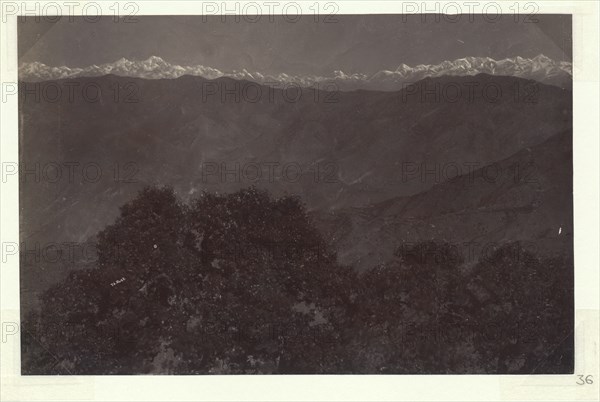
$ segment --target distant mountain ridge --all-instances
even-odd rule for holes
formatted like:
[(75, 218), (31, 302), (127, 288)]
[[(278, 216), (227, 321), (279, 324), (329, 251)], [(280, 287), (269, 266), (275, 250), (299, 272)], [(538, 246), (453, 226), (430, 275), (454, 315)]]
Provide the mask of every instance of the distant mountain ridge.
[(427, 77), (456, 76), (472, 76), (483, 73), (491, 75), (510, 76), (536, 80), (540, 82), (569, 88), (572, 77), (572, 63), (563, 61), (555, 61), (541, 54), (531, 59), (518, 57), (497, 60), (487, 57), (467, 57), (437, 64), (422, 64), (412, 67), (401, 63), (395, 71), (382, 70), (372, 75), (360, 73), (348, 73), (338, 70), (327, 76), (308, 75), (304, 76), (281, 73), (274, 75), (244, 70), (222, 71), (212, 67), (200, 65), (182, 66), (170, 63), (156, 56), (141, 61), (122, 58), (114, 62), (82, 68), (71, 68), (66, 66), (52, 67), (39, 62), (23, 63), (19, 68), (19, 79), (23, 81), (42, 81), (81, 77), (93, 77), (111, 74), (119, 76), (149, 79), (174, 79), (185, 75), (198, 76), (209, 79), (225, 77), (256, 82), (260, 84), (275, 86), (286, 85), (298, 85), (304, 87), (318, 86), (322, 89), (335, 88), (342, 90), (352, 90), (361, 89), (391, 91), (399, 90), (404, 85)]

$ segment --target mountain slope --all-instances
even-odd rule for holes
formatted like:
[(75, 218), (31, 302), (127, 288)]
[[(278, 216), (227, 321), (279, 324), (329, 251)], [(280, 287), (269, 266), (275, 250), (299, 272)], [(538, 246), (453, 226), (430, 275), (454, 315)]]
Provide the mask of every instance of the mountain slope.
[(449, 243), (466, 256), (471, 263), (486, 257), (501, 244), (520, 241), (528, 248), (540, 255), (572, 254), (573, 228), (572, 157), (572, 131), (566, 131), (552, 137), (543, 143), (520, 151), (506, 159), (440, 184), (424, 192), (408, 197), (400, 197), (362, 208), (353, 208), (316, 215), (317, 220), (339, 252), (342, 262), (365, 269), (395, 259), (394, 252), (404, 244), (425, 241), (441, 241)]
[[(21, 135), (21, 166), (39, 166), (40, 172), (56, 163), (61, 166), (62, 177), (55, 184), (43, 179), (36, 183), (30, 174), (23, 186), (24, 205), (33, 215), (26, 221), (41, 227), (67, 206), (63, 227), (56, 235), (60, 238), (81, 240), (94, 233), (116, 213), (116, 208), (145, 183), (171, 184), (184, 194), (202, 190), (232, 191), (255, 184), (277, 193), (300, 193), (312, 209), (357, 206), (424, 191), (444, 179), (403, 180), (404, 167), (419, 163), (435, 166), (475, 164), (481, 166), (503, 159), (523, 148), (535, 145), (555, 134), (571, 127), (571, 92), (538, 84), (535, 102), (515, 97), (518, 90), (531, 82), (513, 78), (480, 75), (474, 78), (464, 77), (428, 79), (419, 82), (412, 92), (453, 85), (462, 89), (458, 101), (433, 100), (405, 93), (357, 92), (344, 93), (304, 92), (297, 102), (287, 102), (285, 92), (261, 87), (264, 95), (254, 102), (226, 94), (230, 90), (240, 93), (257, 85), (228, 79), (213, 81), (188, 76), (175, 80), (150, 80), (128, 79), (112, 76), (55, 82), (67, 93), (68, 85), (98, 85), (102, 96), (97, 102), (61, 97), (59, 102), (38, 101), (32, 96), (22, 96)], [(99, 165), (103, 174), (99, 181), (81, 180), (81, 174), (71, 183), (67, 180), (68, 162)], [(134, 85), (138, 103), (125, 103), (126, 97), (114, 103), (114, 88)], [(485, 98), (482, 91), (468, 92), (475, 83), (479, 88), (494, 85), (503, 95), (493, 103)], [(130, 174), (136, 183), (114, 182), (116, 165), (125, 176), (130, 161)], [(88, 205), (95, 205), (97, 214), (90, 221)], [(40, 202), (56, 212), (50, 213), (39, 206)], [(81, 221), (89, 223), (89, 230), (82, 230)], [(257, 163), (261, 177), (257, 181), (256, 167)]]
[[(147, 184), (172, 185), (183, 199), (202, 191), (231, 192), (254, 185), (277, 195), (298, 194), (311, 210), (322, 212), (376, 204), (402, 197), (416, 196), (447, 180), (446, 175), (417, 178), (406, 170), (425, 163), (425, 168), (453, 166), (487, 166), (572, 128), (572, 92), (520, 78), (479, 75), (472, 77), (427, 78), (399, 92), (354, 91), (342, 92), (303, 90), (298, 94), (225, 77), (213, 81), (187, 75), (174, 80), (149, 80), (109, 76), (21, 84), (20, 108), (20, 165), (23, 173), (20, 188), (21, 240), (28, 242), (27, 249), (59, 242), (84, 242), (117, 217), (119, 208)], [(56, 280), (56, 264), (45, 261), (23, 266), (22, 281), (34, 293)], [(57, 99), (37, 95), (58, 88), (62, 95)], [(359, 246), (355, 249), (370, 256), (370, 250)], [(378, 228), (365, 228), (365, 236)], [(485, 88), (499, 91), (495, 97)], [(350, 256), (343, 261), (357, 260)]]

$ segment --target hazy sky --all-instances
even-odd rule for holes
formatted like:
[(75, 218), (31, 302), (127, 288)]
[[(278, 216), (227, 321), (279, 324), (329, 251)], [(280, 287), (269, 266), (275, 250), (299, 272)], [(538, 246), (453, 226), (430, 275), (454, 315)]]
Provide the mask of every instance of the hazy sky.
[(533, 57), (541, 53), (553, 59), (571, 61), (571, 15), (538, 15), (536, 23), (515, 23), (512, 16), (505, 16), (496, 22), (489, 22), (479, 16), (472, 22), (464, 15), (459, 22), (436, 21), (435, 16), (429, 15), (424, 23), (420, 16), (412, 15), (404, 19), (399, 15), (337, 15), (338, 23), (315, 23), (308, 15), (295, 24), (278, 17), (274, 23), (265, 17), (256, 23), (244, 21), (236, 22), (230, 17), (224, 24), (218, 16), (205, 20), (197, 16), (142, 16), (134, 23), (115, 22), (108, 17), (94, 23), (78, 18), (74, 22), (65, 18), (55, 23), (35, 21), (33, 17), (19, 23), (19, 50), (20, 62), (39, 61), (52, 66), (84, 67), (89, 65), (112, 62), (122, 57), (130, 59), (145, 59), (155, 54), (172, 63), (184, 65), (200, 64), (227, 71), (245, 69), (271, 74), (283, 72), (294, 74), (327, 74), (339, 69), (347, 73), (359, 72), (369, 74), (385, 69), (393, 70), (403, 63), (413, 66), (422, 63), (428, 64), (470, 56), (487, 56), (497, 59), (516, 56)]

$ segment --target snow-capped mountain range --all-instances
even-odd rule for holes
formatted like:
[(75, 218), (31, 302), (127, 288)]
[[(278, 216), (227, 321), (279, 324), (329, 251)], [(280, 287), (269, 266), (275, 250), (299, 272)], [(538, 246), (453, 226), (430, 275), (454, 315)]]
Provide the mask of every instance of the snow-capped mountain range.
[(482, 73), (493, 75), (514, 76), (562, 86), (570, 86), (572, 71), (572, 62), (555, 61), (543, 55), (539, 55), (531, 59), (519, 57), (497, 60), (487, 57), (468, 57), (430, 65), (422, 64), (412, 67), (402, 63), (395, 71), (383, 70), (371, 75), (359, 73), (348, 74), (338, 70), (327, 76), (306, 75), (302, 76), (282, 73), (275, 75), (264, 74), (245, 70), (228, 72), (201, 65), (183, 66), (170, 63), (156, 56), (140, 61), (122, 58), (114, 62), (82, 68), (71, 68), (66, 66), (52, 67), (39, 62), (23, 63), (19, 68), (19, 79), (23, 81), (41, 81), (81, 77), (91, 77), (111, 74), (120, 76), (150, 79), (173, 79), (186, 75), (199, 76), (209, 79), (228, 77), (235, 79), (252, 81), (262, 84), (275, 86), (296, 84), (305, 87), (317, 86), (322, 89), (331, 89), (352, 90), (356, 89), (393, 90), (401, 89), (403, 84), (417, 81), (426, 77), (453, 76), (470, 76)]

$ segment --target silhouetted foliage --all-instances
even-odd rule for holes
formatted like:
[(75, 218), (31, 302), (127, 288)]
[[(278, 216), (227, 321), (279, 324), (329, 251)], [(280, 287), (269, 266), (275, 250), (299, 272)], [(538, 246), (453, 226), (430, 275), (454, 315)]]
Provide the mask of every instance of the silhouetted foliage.
[(480, 259), (473, 269), (462, 265), (463, 259), (452, 246), (427, 242), (398, 250), (399, 260), (364, 273), (361, 277), (362, 286), (358, 324), (351, 349), (362, 351), (354, 365), (354, 372), (413, 373), (563, 373), (573, 370), (573, 272), (572, 263), (565, 258), (538, 259), (518, 243), (507, 244), (499, 248), (491, 255)]
[[(33, 373), (54, 370), (87, 374), (104, 373), (157, 372), (188, 373), (323, 372), (344, 370), (339, 330), (346, 321), (345, 292), (355, 276), (351, 269), (336, 265), (335, 256), (311, 224), (299, 199), (290, 197), (272, 200), (267, 193), (252, 188), (228, 195), (202, 194), (188, 206), (180, 203), (170, 188), (146, 188), (137, 197), (122, 207), (120, 217), (98, 235), (98, 264), (95, 269), (74, 272), (64, 281), (45, 292), (37, 326), (42, 329), (59, 322), (62, 330), (35, 340), (47, 345), (61, 362), (57, 368), (55, 359), (38, 360), (27, 369)], [(34, 339), (26, 338), (27, 344), (35, 348)]]
[(549, 258), (541, 260), (517, 243), (512, 243), (495, 251), (490, 257), (485, 259), (476, 266), (471, 276), (470, 286), (478, 292), (473, 303), (473, 312), (481, 323), (487, 327), (487, 336), (480, 336), (473, 342), (487, 364), (483, 366), (487, 372), (530, 373), (562, 373), (573, 370), (574, 343), (573, 332), (574, 310), (573, 287), (574, 289), (572, 260), (562, 257)]
[(96, 267), (72, 272), (67, 279), (45, 292), (40, 313), (31, 313), (23, 323), (23, 372), (28, 374), (235, 373), (500, 373), (564, 372), (572, 369), (573, 287), (572, 261), (559, 258), (540, 260), (517, 243), (506, 245), (473, 265), (465, 264), (462, 255), (447, 244), (431, 242), (399, 246), (396, 259), (359, 275), (351, 268), (338, 265), (335, 254), (310, 221), (299, 197), (272, 198), (265, 192), (252, 188), (229, 194), (203, 193), (187, 205), (180, 202), (171, 188), (146, 188), (133, 200), (122, 207), (120, 217), (97, 235), (98, 260)]

